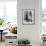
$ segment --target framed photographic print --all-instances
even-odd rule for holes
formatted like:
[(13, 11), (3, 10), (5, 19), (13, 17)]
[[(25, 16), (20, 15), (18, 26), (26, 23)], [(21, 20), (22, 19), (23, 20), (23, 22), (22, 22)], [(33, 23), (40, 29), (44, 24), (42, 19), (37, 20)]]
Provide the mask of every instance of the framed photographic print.
[(22, 9), (22, 24), (27, 25), (36, 23), (35, 22), (35, 9)]

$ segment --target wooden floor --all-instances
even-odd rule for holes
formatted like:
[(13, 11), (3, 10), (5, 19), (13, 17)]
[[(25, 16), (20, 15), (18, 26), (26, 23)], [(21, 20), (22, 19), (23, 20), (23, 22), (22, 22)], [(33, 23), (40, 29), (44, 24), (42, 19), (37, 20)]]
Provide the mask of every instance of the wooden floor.
[[(3, 41), (1, 42), (0, 40), (0, 46), (5, 46), (5, 41)], [(41, 45), (33, 44), (31, 45), (33, 46), (46, 46), (46, 43)]]
[(5, 42), (3, 41), (2, 43), (0, 40), (0, 46), (5, 46)]

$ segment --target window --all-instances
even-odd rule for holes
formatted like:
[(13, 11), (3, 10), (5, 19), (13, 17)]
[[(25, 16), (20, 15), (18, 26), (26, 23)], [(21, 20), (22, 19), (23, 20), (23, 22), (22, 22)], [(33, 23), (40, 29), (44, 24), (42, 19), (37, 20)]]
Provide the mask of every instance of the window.
[(5, 5), (6, 9), (6, 16), (8, 22), (9, 20), (9, 22), (17, 24), (17, 1), (6, 1)]
[(46, 26), (46, 0), (42, 0), (42, 26)]
[(0, 0), (0, 17), (4, 16), (4, 2), (1, 2)]
[(14, 0), (10, 1), (12, 0), (8, 1), (10, 0), (6, 0), (4, 1), (0, 1), (0, 17), (4, 18), (7, 24), (7, 22), (9, 22), (13, 24), (16, 24), (17, 26), (17, 0), (12, 1)]
[(45, 33), (46, 33), (46, 0), (42, 0), (42, 32)]

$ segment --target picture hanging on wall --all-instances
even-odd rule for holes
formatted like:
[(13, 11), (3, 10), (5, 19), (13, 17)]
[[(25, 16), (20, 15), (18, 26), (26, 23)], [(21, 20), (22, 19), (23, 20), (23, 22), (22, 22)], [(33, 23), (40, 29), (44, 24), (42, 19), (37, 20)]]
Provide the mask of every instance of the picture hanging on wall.
[(35, 9), (22, 9), (22, 24), (27, 25), (31, 25), (29, 24), (33, 25), (35, 22)]

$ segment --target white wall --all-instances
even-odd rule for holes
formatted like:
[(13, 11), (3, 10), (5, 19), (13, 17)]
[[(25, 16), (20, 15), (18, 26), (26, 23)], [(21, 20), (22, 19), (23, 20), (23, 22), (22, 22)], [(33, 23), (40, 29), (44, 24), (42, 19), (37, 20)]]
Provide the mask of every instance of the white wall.
[[(17, 5), (18, 3), (17, 8), (18, 6), (17, 10), (17, 14), (18, 20), (17, 18), (18, 23), (17, 21), (18, 25), (18, 39), (29, 39), (31, 43), (40, 43), (40, 39), (41, 29), (41, 8), (42, 4), (41, 6), (42, 2), (41, 4), (42, 0), (18, 0)], [(22, 9), (35, 9), (35, 24), (33, 25), (23, 25), (22, 22)]]

